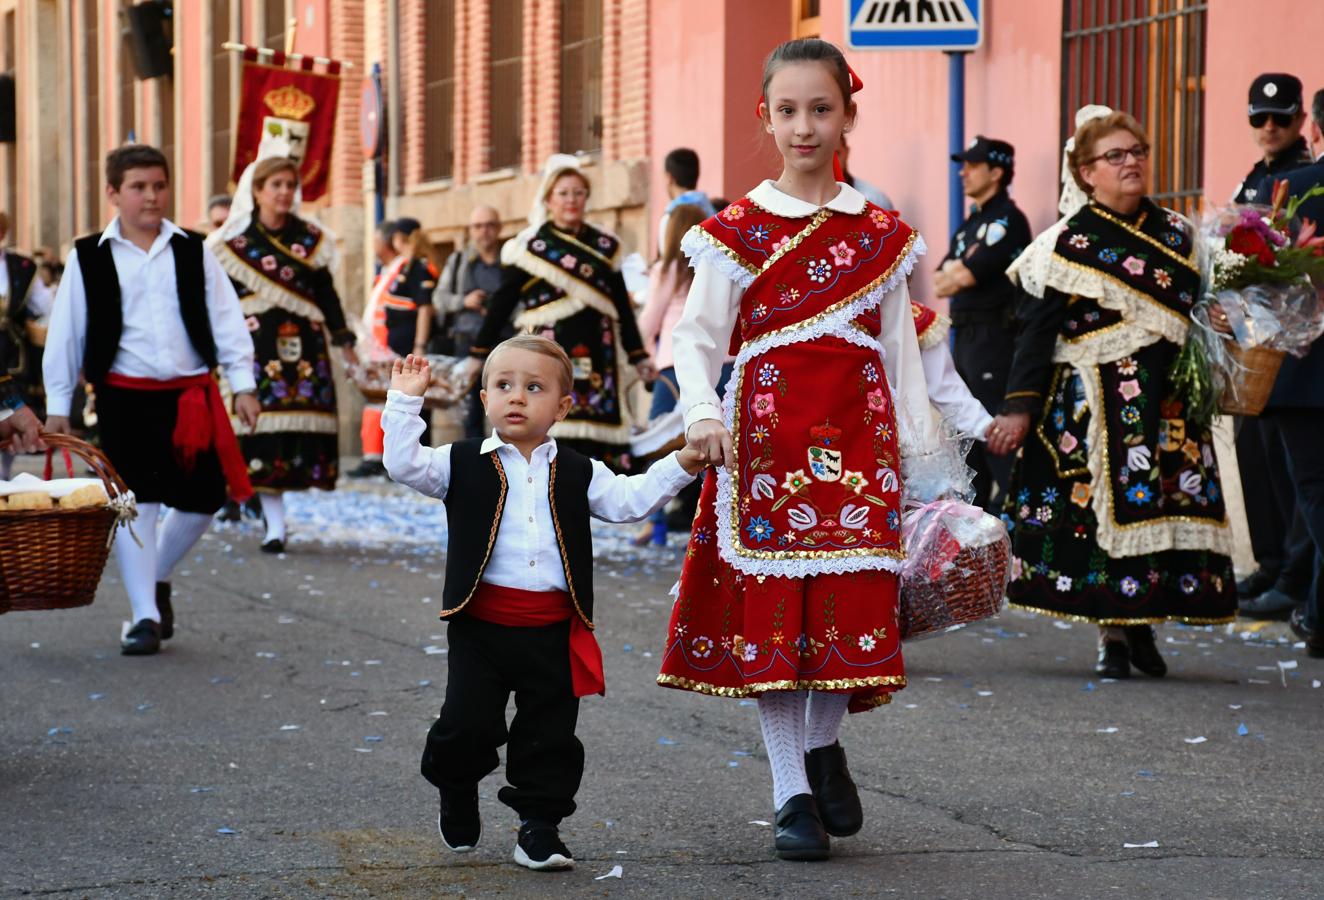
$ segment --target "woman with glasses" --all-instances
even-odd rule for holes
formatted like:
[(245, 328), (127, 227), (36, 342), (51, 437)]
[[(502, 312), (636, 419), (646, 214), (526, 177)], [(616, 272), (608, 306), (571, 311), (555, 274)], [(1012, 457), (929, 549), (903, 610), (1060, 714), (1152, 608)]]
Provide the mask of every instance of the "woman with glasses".
[(618, 265), (620, 241), (613, 235), (583, 220), (591, 187), (575, 156), (556, 154), (549, 159), (526, 228), (503, 246), (500, 258), (505, 267), (500, 288), (488, 298), (484, 321), (470, 349), (469, 377), (473, 378), (513, 314), (516, 331), (538, 333), (558, 342), (571, 358), (573, 369), (572, 406), (566, 418), (551, 427), (552, 437), (617, 469), (628, 469), (630, 429), (623, 406), (623, 357), (635, 365), (641, 377), (652, 381), (657, 373), (644, 346)]
[(1232, 540), (1211, 433), (1185, 421), (1186, 400), (1171, 384), (1168, 372), (1185, 339), (1201, 284), (1192, 224), (1148, 198), (1150, 145), (1142, 127), (1130, 114), (1088, 106), (1077, 115), (1077, 129), (1065, 152), (1061, 220), (1034, 241), (1008, 272), (1023, 290), (1020, 330), (1006, 398), (989, 440), (996, 453), (1022, 447), (1003, 514), (1013, 541), (1012, 581), (1007, 591), (1014, 606), (1100, 626), (1099, 676), (1127, 678), (1132, 666), (1155, 678), (1167, 672), (1151, 625), (1171, 620), (1194, 624), (1224, 623), (1235, 618), (1235, 586), (1230, 558)]

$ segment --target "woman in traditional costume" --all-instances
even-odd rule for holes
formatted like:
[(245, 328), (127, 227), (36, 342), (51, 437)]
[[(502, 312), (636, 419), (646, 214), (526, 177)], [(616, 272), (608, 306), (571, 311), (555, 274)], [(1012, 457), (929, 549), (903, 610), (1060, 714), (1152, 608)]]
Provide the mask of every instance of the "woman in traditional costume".
[(591, 187), (576, 158), (560, 154), (550, 157), (527, 227), (504, 245), (500, 256), (505, 269), (501, 287), (488, 298), (484, 322), (470, 350), (472, 376), (490, 351), (512, 314), (517, 331), (540, 333), (563, 346), (574, 366), (571, 412), (551, 428), (551, 436), (619, 470), (628, 467), (630, 427), (625, 415), (622, 355), (635, 366), (645, 380), (652, 381), (657, 375), (643, 346), (629, 297), (618, 267), (620, 242), (615, 236), (584, 221), (583, 214)]
[[(845, 712), (884, 705), (906, 682), (897, 625), (897, 572), (904, 556), (901, 532), (903, 500), (928, 501), (952, 486), (938, 465), (939, 441), (928, 406), (916, 321), (905, 282), (925, 244), (909, 226), (833, 176), (833, 152), (856, 115), (850, 92), (860, 84), (836, 47), (814, 38), (784, 43), (771, 54), (765, 68), (760, 115), (786, 161), (781, 178), (764, 182), (689, 233), (682, 244), (696, 272), (682, 317), (674, 332), (674, 354), (690, 442), (718, 469), (705, 483), (678, 587), (658, 681), (661, 685), (724, 697), (755, 697), (772, 770), (776, 853), (786, 859), (823, 859), (830, 853), (829, 835), (848, 836), (860, 830), (864, 817), (837, 733)], [(738, 354), (724, 400), (712, 389), (729, 348)]]
[(1014, 606), (1101, 626), (1098, 675), (1128, 677), (1132, 665), (1155, 678), (1166, 672), (1151, 625), (1171, 620), (1194, 624), (1226, 623), (1233, 620), (1237, 604), (1231, 561), (1232, 539), (1211, 432), (1186, 421), (1187, 400), (1174, 386), (1168, 373), (1187, 336), (1192, 306), (1202, 294), (1194, 231), (1187, 219), (1148, 198), (1150, 145), (1142, 126), (1130, 115), (1099, 106), (1082, 109), (1064, 164), (1063, 219), (1039, 236), (1008, 271), (1024, 290), (1021, 328), (1002, 415), (995, 426), (1009, 446), (1025, 441), (1003, 513), (1013, 541), (1012, 581), (1007, 592)]
[(312, 488), (334, 489), (338, 470), (338, 416), (329, 345), (341, 346), (346, 363), (354, 362), (354, 334), (348, 327), (331, 275), (337, 259), (333, 237), (315, 223), (298, 215), (298, 164), (278, 153), (262, 157), (244, 171), (226, 224), (207, 241), (235, 285), (256, 350), (255, 371), (262, 410), (254, 433), (239, 437), (254, 489), (262, 494), (266, 531), (261, 550), (271, 553), (283, 553), (285, 540), (284, 491)]

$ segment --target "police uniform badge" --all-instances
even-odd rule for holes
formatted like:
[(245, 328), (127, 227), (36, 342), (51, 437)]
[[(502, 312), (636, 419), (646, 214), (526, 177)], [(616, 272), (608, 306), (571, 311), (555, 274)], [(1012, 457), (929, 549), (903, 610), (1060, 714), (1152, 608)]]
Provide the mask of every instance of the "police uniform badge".
[(1006, 219), (1000, 219), (988, 225), (985, 240), (986, 244), (991, 245), (998, 243), (1007, 234)]

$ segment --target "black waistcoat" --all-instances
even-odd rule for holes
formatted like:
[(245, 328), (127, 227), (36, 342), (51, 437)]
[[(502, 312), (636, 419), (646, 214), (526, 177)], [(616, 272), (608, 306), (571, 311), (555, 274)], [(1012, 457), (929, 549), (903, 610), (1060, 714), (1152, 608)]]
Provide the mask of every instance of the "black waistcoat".
[(16, 324), (28, 319), (27, 301), (28, 293), (36, 273), (36, 267), (32, 260), (22, 255), (6, 251), (5, 262), (9, 277), (8, 317)]
[[(89, 383), (98, 384), (108, 373), (118, 352), (123, 326), (123, 312), (120, 285), (111, 250), (111, 241), (99, 243), (101, 234), (94, 234), (78, 239), (75, 244), (87, 302), (87, 337), (83, 363), (84, 374)], [(201, 356), (208, 368), (216, 368), (217, 352), (206, 305), (206, 284), (203, 263), (203, 239), (195, 233), (186, 231), (186, 235), (174, 234), (170, 240), (174, 260), (179, 307), (185, 330), (195, 351)]]
[[(496, 541), (507, 492), (506, 476), (496, 451), (481, 454), (482, 439), (466, 439), (450, 445), (451, 477), (445, 501), (449, 525), (442, 619), (460, 611), (475, 593)], [(561, 444), (552, 463), (549, 481), (549, 500), (556, 538), (565, 576), (576, 611), (589, 627), (593, 627), (592, 549), (588, 489), (592, 476), (591, 459)]]

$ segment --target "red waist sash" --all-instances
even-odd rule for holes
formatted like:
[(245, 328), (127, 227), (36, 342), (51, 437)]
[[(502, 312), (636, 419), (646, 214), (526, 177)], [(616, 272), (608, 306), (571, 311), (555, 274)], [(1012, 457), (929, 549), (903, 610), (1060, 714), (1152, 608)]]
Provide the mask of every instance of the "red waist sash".
[(231, 497), (239, 503), (252, 497), (253, 490), (247, 474), (247, 467), (215, 380), (209, 372), (168, 380), (159, 380), (109, 373), (105, 379), (105, 384), (121, 389), (141, 391), (179, 390), (177, 421), (172, 437), (176, 458), (187, 473), (196, 465), (197, 454), (215, 448)]
[(480, 582), (479, 587), (464, 610), (475, 618), (503, 626), (532, 627), (548, 625), (570, 620), (569, 651), (573, 692), (577, 698), (594, 694), (605, 695), (605, 680), (602, 654), (593, 632), (575, 611), (570, 594), (564, 591), (537, 592)]

